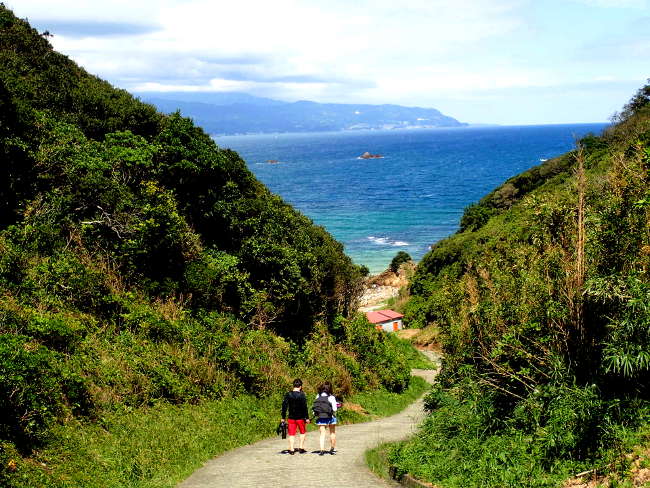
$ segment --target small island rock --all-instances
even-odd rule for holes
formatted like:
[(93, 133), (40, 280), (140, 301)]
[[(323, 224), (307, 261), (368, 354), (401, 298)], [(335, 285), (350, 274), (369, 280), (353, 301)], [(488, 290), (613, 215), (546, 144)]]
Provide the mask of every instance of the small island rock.
[(366, 151), (358, 158), (363, 159), (368, 159), (383, 158), (383, 155), (379, 154), (372, 154)]

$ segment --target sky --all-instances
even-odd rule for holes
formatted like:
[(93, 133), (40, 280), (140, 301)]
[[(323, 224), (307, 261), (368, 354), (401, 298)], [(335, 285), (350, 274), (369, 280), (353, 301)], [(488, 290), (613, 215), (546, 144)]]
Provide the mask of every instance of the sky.
[(386, 103), (435, 108), (463, 122), (508, 125), (592, 122), (606, 122), (650, 78), (650, 0), (227, 0), (56, 0), (4, 0), (4, 4), (41, 31), (49, 30), (54, 48), (112, 84), (130, 91), (233, 91), (288, 101), (307, 100), (334, 103)]

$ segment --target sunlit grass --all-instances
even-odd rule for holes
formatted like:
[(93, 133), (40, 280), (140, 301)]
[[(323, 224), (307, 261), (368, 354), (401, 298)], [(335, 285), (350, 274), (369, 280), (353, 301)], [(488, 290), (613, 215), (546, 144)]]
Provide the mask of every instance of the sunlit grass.
[(367, 451), (366, 450), (365, 456), (366, 464), (373, 473), (379, 477), (385, 479), (391, 479), (390, 464), (388, 457), (388, 454), (391, 447), (391, 443), (385, 443)]
[[(153, 407), (106, 415), (99, 424), (73, 423), (59, 428), (56, 434), (58, 439), (52, 447), (39, 453), (35, 458), (53, 469), (48, 486), (101, 487), (171, 487), (187, 477), (207, 460), (228, 450), (274, 435), (280, 415), (281, 394), (260, 398), (249, 395), (192, 405), (173, 405), (162, 403)], [(422, 378), (413, 377), (407, 390), (400, 394), (380, 390), (354, 395), (348, 398), (338, 416), (341, 424), (364, 422), (399, 412), (426, 391), (428, 385)]]

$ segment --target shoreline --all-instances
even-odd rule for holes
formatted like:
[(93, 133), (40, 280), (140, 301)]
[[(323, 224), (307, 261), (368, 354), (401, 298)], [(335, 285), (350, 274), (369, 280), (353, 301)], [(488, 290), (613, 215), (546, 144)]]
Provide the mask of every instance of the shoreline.
[(390, 286), (375, 285), (366, 286), (366, 288), (359, 301), (358, 311), (363, 312), (367, 312), (382, 308), (382, 305), (385, 305), (388, 300), (392, 298), (396, 298), (399, 294), (400, 287)]
[(401, 289), (407, 287), (414, 272), (416, 265), (412, 260), (407, 263), (402, 264), (396, 273), (388, 269), (376, 275), (371, 275), (366, 279), (364, 291), (359, 300), (358, 311), (363, 313), (387, 307), (387, 300), (399, 298)]

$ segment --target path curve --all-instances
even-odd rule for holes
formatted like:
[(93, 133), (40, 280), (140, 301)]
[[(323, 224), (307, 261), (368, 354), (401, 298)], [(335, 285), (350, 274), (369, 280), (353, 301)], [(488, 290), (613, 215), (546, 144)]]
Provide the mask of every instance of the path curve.
[[(337, 455), (319, 456), (315, 451), (318, 447), (318, 433), (314, 431), (307, 434), (306, 444), (307, 454), (280, 454), (287, 446), (287, 441), (277, 437), (268, 439), (227, 452), (209, 461), (178, 486), (178, 488), (246, 488), (269, 487), (277, 488), (294, 487), (321, 487), (329, 486), (363, 488), (394, 487), (395, 483), (380, 479), (371, 473), (365, 463), (365, 451), (385, 442), (399, 441), (413, 435), (424, 416), (422, 397), (398, 414), (370, 422), (337, 427)], [(424, 378), (431, 383), (437, 371), (429, 370), (413, 370), (413, 374)]]

